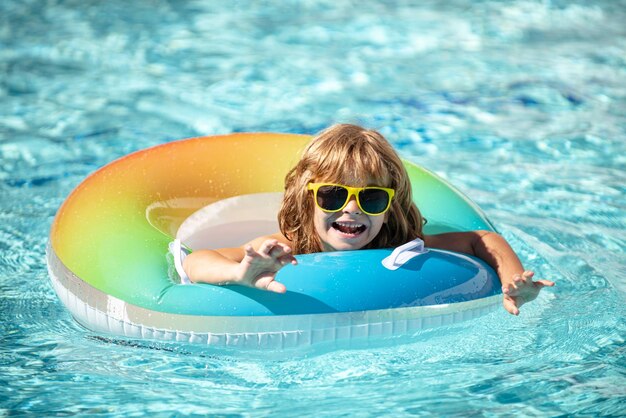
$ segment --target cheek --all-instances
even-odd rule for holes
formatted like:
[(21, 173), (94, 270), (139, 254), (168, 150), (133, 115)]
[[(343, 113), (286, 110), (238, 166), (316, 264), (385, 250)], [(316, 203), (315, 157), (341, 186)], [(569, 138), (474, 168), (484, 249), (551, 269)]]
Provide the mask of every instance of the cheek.
[(326, 229), (327, 219), (327, 215), (323, 212), (317, 208), (316, 208), (313, 214), (313, 222), (315, 230), (319, 233), (320, 231), (324, 231)]
[(323, 224), (319, 218), (318, 216), (314, 216), (313, 223), (314, 228), (317, 233), (320, 234), (318, 233), (322, 230)]
[(374, 218), (370, 218), (371, 220), (371, 227), (372, 233), (376, 235), (379, 233), (383, 226), (386, 222), (387, 221), (386, 216), (381, 216)]

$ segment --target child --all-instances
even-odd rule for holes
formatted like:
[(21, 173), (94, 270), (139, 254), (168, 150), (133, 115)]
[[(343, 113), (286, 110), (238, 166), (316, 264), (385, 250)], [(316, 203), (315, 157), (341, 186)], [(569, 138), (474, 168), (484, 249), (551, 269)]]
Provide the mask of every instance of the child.
[(412, 198), (410, 181), (399, 157), (387, 140), (377, 132), (346, 123), (331, 127), (319, 134), (306, 148), (300, 161), (287, 175), (285, 181), (285, 193), (278, 216), (280, 231), (272, 235), (257, 238), (240, 247), (195, 251), (185, 259), (183, 267), (191, 281), (218, 284), (237, 284), (282, 293), (286, 291), (285, 285), (274, 280), (276, 273), (286, 264), (298, 264), (293, 254), (395, 247), (419, 237), (429, 247), (469, 254), (481, 258), (496, 271), (502, 283), (504, 308), (512, 314), (519, 315), (519, 306), (534, 299), (544, 286), (554, 286), (553, 282), (546, 280), (532, 281), (533, 272), (524, 270), (516, 254), (501, 236), (491, 231), (458, 232), (435, 235), (422, 235), (424, 221)]

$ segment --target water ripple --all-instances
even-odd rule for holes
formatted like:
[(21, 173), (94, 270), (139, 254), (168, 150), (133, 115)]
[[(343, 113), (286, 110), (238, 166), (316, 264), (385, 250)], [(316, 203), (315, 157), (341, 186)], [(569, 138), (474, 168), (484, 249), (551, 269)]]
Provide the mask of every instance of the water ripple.
[[(585, 4), (528, 1), (496, 2), (409, 3), (304, 1), (295, 3), (239, 1), (235, 12), (216, 2), (112, 2), (0, 2), (0, 297), (0, 414), (64, 415), (295, 415), (337, 416), (468, 415), (619, 415), (623, 413), (626, 265), (625, 167), (626, 163), (624, 1), (601, 1)], [(65, 197), (86, 175), (119, 156), (177, 138), (247, 131), (314, 133), (336, 121), (358, 122), (381, 130), (404, 156), (434, 170), (476, 200), (519, 254), (526, 267), (557, 283), (514, 318), (500, 311), (468, 324), (423, 332), (392, 344), (286, 354), (267, 351), (253, 356), (182, 345), (112, 339), (80, 328), (58, 300), (46, 277), (45, 248), (52, 218)]]

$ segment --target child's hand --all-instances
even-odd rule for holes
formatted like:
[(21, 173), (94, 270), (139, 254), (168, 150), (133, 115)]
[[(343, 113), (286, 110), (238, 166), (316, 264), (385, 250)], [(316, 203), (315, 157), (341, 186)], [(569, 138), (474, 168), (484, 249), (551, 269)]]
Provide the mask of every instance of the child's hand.
[(522, 305), (535, 299), (543, 287), (547, 286), (550, 287), (555, 285), (554, 282), (547, 280), (540, 280), (533, 282), (532, 279), (534, 272), (530, 271), (524, 271), (521, 276), (518, 274), (513, 277), (513, 282), (507, 284), (502, 287), (504, 308), (510, 313), (514, 315), (519, 315), (519, 309)]
[(298, 264), (295, 258), (291, 253), (291, 249), (288, 245), (281, 243), (274, 239), (270, 239), (263, 242), (260, 247), (257, 253), (250, 244), (245, 247), (245, 255), (237, 269), (237, 284), (248, 286), (279, 293), (285, 293), (286, 289), (283, 284), (275, 281), (275, 275), (281, 268), (287, 264)]

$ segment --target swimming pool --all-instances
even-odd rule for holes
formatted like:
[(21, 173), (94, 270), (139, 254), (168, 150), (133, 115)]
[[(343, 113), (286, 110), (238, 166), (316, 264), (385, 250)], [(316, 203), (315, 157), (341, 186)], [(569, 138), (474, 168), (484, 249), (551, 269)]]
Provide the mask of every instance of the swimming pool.
[[(0, 306), (0, 414), (166, 415), (219, 414), (226, 416), (301, 415), (331, 416), (623, 414), (625, 399), (626, 200), (626, 32), (626, 2), (576, 2), (394, 2), (235, 2), (229, 7), (203, 2), (154, 1), (51, 2), (44, 8), (37, 2), (0, 2)], [(188, 346), (114, 340), (80, 329), (61, 304), (49, 284), (44, 259), (50, 223), (61, 202), (84, 176), (115, 158), (132, 151), (184, 137), (246, 131), (313, 133), (336, 121), (356, 122), (381, 130), (404, 155), (445, 177), (478, 202), (536, 275), (558, 282), (516, 318), (500, 311), (470, 323), (424, 332), (395, 344), (290, 353), (270, 352), (243, 356), (236, 352), (200, 351)]]

